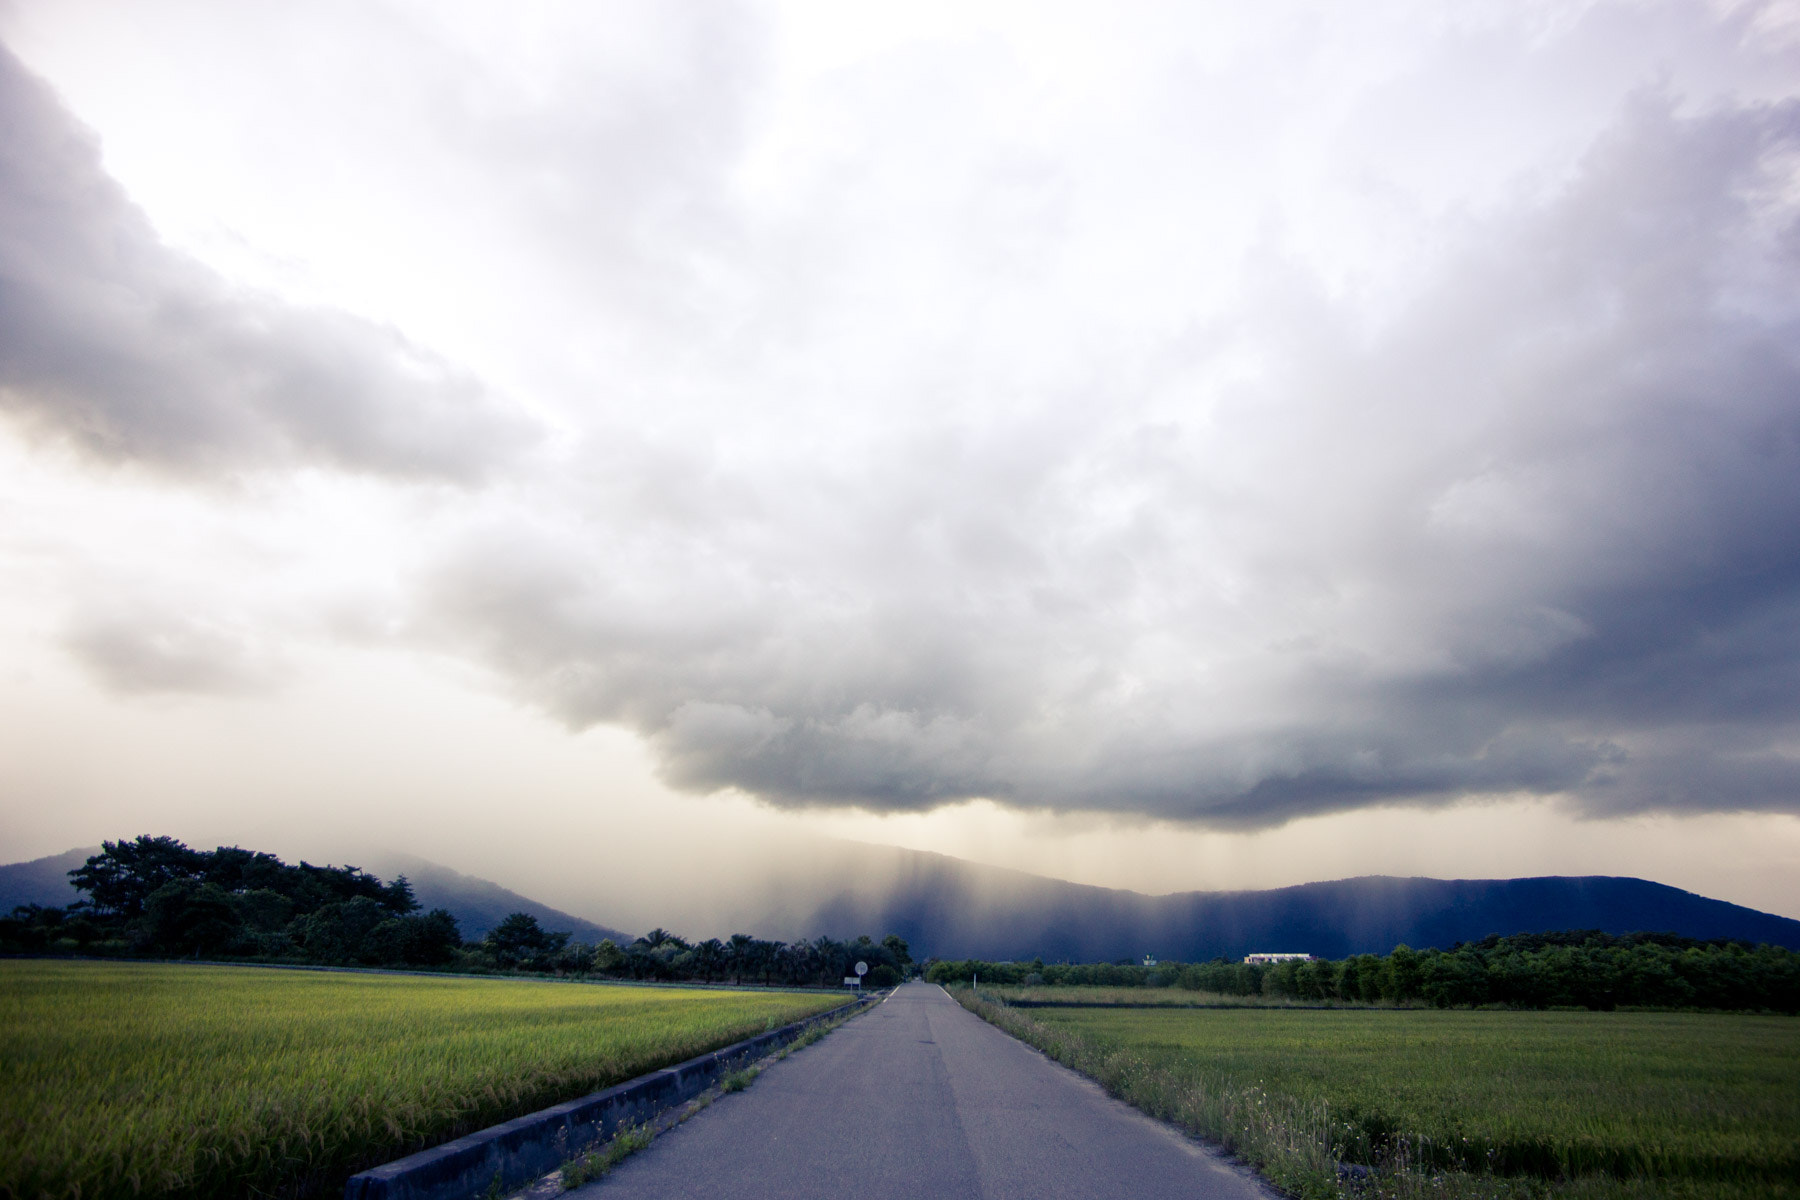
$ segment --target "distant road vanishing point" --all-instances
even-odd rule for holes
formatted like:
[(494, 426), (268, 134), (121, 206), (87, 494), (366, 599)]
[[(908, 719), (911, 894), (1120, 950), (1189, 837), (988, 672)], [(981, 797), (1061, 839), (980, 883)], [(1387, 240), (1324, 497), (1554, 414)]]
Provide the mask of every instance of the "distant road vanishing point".
[(912, 983), (819, 1043), (770, 1067), (748, 1091), (726, 1097), (578, 1193), (599, 1200), (732, 1197), (736, 1200), (880, 1200), (887, 1197), (1001, 1200), (1067, 1200), (1120, 1196), (1146, 1200), (1268, 1200), (1274, 1193), (1216, 1154), (1106, 1095), (1093, 1084), (961, 1009), (938, 985)]

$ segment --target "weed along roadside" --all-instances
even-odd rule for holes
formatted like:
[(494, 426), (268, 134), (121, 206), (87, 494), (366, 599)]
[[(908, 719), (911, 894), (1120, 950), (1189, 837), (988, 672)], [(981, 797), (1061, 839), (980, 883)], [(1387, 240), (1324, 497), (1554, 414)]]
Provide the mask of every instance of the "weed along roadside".
[(1238, 1154), (1286, 1192), (1302, 1197), (1530, 1197), (1534, 1200), (1634, 1200), (1800, 1198), (1800, 1024), (1783, 1014), (1625, 1013), (1264, 1008), (1156, 1009), (1069, 1005), (1018, 1011), (996, 996), (961, 986), (950, 989), (960, 1004), (1002, 1030), (1092, 1078), (1121, 1100)]
[(761, 1061), (809, 1044), (880, 999), (870, 994), (833, 1009), (607, 1089), (478, 1132), (353, 1176), (345, 1185), (345, 1200), (456, 1200), (485, 1195), (499, 1197), (523, 1189), (527, 1195), (552, 1194), (598, 1178), (663, 1130), (694, 1114), (724, 1092), (741, 1090), (753, 1082)]
[(721, 1097), (748, 1090), (767, 1066), (815, 1043), (840, 1026), (879, 1002), (882, 996), (874, 995), (809, 1023), (801, 1033), (767, 1056), (722, 1076), (718, 1083), (679, 1107), (672, 1107), (650, 1121), (626, 1128), (590, 1150), (564, 1162), (558, 1170), (539, 1179), (534, 1184), (511, 1194), (510, 1200), (546, 1200), (605, 1177), (616, 1165), (653, 1142), (655, 1137), (705, 1110)]

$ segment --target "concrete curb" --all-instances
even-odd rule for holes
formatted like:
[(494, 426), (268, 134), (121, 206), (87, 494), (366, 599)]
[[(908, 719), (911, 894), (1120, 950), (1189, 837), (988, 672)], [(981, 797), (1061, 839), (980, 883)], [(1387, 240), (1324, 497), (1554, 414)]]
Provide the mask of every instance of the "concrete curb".
[(586, 1149), (612, 1136), (623, 1126), (646, 1122), (662, 1111), (693, 1098), (736, 1067), (778, 1049), (822, 1021), (844, 1018), (874, 1003), (874, 997), (863, 997), (845, 1005), (618, 1085), (465, 1136), (352, 1176), (345, 1185), (345, 1200), (460, 1200), (489, 1193), (497, 1179), (502, 1193), (535, 1181)]

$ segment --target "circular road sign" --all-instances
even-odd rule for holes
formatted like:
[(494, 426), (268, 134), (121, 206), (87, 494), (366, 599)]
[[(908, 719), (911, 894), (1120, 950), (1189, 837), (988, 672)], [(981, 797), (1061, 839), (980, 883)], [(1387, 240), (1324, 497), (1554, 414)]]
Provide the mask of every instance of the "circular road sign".
[(863, 976), (867, 974), (869, 968), (866, 962), (858, 961), (855, 965), (854, 970), (857, 976)]

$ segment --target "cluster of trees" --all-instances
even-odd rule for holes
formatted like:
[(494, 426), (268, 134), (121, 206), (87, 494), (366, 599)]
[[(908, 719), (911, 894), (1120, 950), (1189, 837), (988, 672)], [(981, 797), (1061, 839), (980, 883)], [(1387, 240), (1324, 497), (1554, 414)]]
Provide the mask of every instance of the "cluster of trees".
[(1723, 939), (1699, 940), (1668, 934), (1608, 935), (1595, 930), (1490, 937), (1445, 951), (1398, 946), (1389, 955), (1359, 955), (1340, 960), (1290, 961), (1266, 965), (1219, 959), (1197, 964), (1162, 963), (1150, 968), (1128, 964), (1077, 964), (941, 962), (932, 965), (925, 976), (935, 982), (969, 981), (973, 976), (992, 984), (1176, 987), (1221, 994), (1325, 1002), (1428, 1004), (1440, 1007), (1501, 1005), (1518, 1008), (1580, 1007), (1607, 1011), (1621, 1006), (1800, 1012), (1800, 955), (1787, 949)]
[(399, 967), (434, 967), (466, 971), (518, 971), (645, 980), (838, 986), (860, 960), (868, 965), (867, 986), (897, 984), (914, 970), (907, 943), (897, 936), (841, 942), (826, 937), (791, 944), (741, 935), (693, 943), (660, 928), (621, 947), (608, 939), (595, 946), (571, 941), (571, 933), (547, 930), (530, 914), (512, 913), (480, 941), (464, 942), (453, 914), (441, 908), (423, 914), (404, 875), (387, 883), (356, 868), (286, 864), (274, 855), (229, 847), (199, 852), (172, 838), (142, 836), (132, 841), (108, 842), (69, 877), (85, 898), (66, 908), (22, 906), (0, 921), (0, 953), (66, 952)]
[(975, 977), (994, 985), (1134, 987), (1158, 987), (1174, 985), (1184, 964), (1172, 962), (1149, 968), (1125, 960), (1111, 963), (1046, 963), (1040, 958), (1030, 962), (992, 962), (981, 960), (938, 960), (929, 965), (925, 977), (932, 983), (970, 982)]
[(286, 864), (274, 855), (225, 846), (210, 852), (195, 850), (173, 838), (141, 836), (133, 841), (108, 842), (69, 877), (86, 898), (65, 909), (25, 906), (0, 921), (0, 946), (16, 952), (70, 947), (79, 951), (177, 957), (279, 959), (331, 964), (445, 965), (456, 959), (462, 943), (454, 917), (442, 908), (422, 914), (404, 875), (388, 883), (355, 868)]
[(865, 986), (878, 987), (896, 985), (913, 972), (913, 961), (907, 941), (891, 933), (878, 942), (865, 935), (853, 941), (839, 941), (826, 937), (792, 943), (759, 939), (744, 934), (694, 943), (658, 928), (622, 948), (604, 940), (594, 951), (593, 972), (616, 977), (644, 980), (754, 983), (766, 985), (839, 986), (859, 961), (868, 965)]
[(694, 942), (659, 927), (622, 946), (607, 938), (595, 946), (571, 941), (569, 933), (545, 931), (529, 914), (512, 914), (469, 952), (468, 969), (492, 968), (643, 981), (751, 984), (767, 986), (840, 986), (858, 961), (867, 964), (866, 987), (892, 986), (914, 972), (908, 942), (892, 933), (878, 942), (865, 935), (849, 942), (824, 937), (792, 943), (755, 938), (746, 934)]

